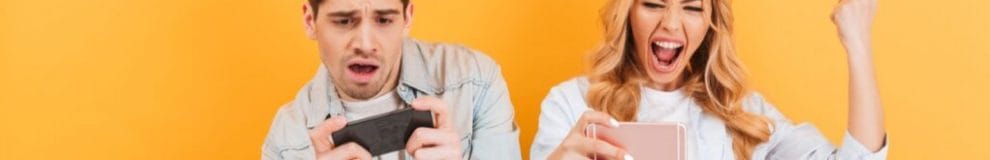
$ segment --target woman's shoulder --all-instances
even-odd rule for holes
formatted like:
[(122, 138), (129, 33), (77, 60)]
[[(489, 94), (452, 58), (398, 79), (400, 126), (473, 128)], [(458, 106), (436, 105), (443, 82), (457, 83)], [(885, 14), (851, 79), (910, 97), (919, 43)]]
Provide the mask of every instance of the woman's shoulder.
[(548, 99), (553, 98), (564, 98), (568, 101), (578, 101), (583, 102), (590, 83), (587, 77), (583, 76), (578, 76), (565, 81), (559, 83), (551, 88), (547, 96)]
[(772, 109), (775, 107), (771, 105), (773, 104), (768, 103), (764, 95), (759, 92), (755, 91), (751, 91), (753, 92), (748, 93), (742, 102), (742, 105), (745, 110), (749, 112), (760, 113), (765, 113), (768, 109)]
[(580, 113), (588, 108), (585, 101), (585, 97), (589, 83), (588, 79), (582, 75), (559, 83), (550, 89), (550, 90), (543, 101), (542, 105), (543, 111), (548, 111), (557, 110), (574, 113)]
[(551, 90), (572, 91), (570, 92), (577, 91), (587, 91), (587, 87), (588, 87), (590, 83), (587, 77), (585, 76), (577, 76), (565, 81), (561, 82), (554, 86)]
[(783, 120), (786, 121), (787, 119), (774, 105), (770, 103), (764, 95), (759, 92), (754, 91), (749, 93), (742, 103), (743, 108), (748, 112), (753, 113), (760, 115), (766, 116), (771, 119), (777, 121)]

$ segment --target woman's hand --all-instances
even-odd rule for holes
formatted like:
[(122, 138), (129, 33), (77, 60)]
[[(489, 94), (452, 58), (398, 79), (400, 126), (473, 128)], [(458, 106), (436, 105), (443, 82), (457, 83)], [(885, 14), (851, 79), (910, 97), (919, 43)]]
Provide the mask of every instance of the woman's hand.
[(574, 160), (589, 159), (596, 158), (592, 156), (597, 155), (597, 159), (626, 160), (632, 160), (631, 156), (627, 154), (625, 150), (607, 142), (589, 137), (585, 135), (586, 129), (589, 124), (598, 124), (602, 126), (613, 127), (618, 127), (618, 122), (605, 113), (590, 110), (585, 112), (573, 127), (563, 141), (558, 146), (547, 158), (551, 160)]
[(871, 31), (877, 7), (877, 0), (841, 0), (835, 7), (832, 16), (832, 20), (838, 28), (840, 39), (847, 50), (856, 50), (849, 54), (869, 54), (869, 51), (871, 43)]
[(884, 117), (873, 67), (871, 39), (871, 31), (877, 7), (877, 0), (841, 0), (836, 6), (832, 15), (832, 19), (838, 30), (840, 39), (848, 54), (849, 72), (849, 110), (848, 131), (858, 142), (872, 151), (878, 151), (884, 146), (885, 134)]

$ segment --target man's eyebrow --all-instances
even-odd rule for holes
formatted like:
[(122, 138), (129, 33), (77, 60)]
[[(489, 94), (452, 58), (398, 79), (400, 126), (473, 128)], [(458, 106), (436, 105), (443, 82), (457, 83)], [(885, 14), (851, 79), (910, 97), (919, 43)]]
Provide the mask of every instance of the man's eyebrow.
[(701, 1), (699, 0), (682, 0), (681, 3), (687, 3), (697, 1)]
[(335, 12), (329, 12), (325, 15), (328, 17), (351, 17), (357, 13), (357, 11), (337, 11)]
[(395, 9), (382, 9), (380, 10), (374, 10), (375, 14), (380, 15), (387, 15), (400, 14), (401, 12), (399, 10)]

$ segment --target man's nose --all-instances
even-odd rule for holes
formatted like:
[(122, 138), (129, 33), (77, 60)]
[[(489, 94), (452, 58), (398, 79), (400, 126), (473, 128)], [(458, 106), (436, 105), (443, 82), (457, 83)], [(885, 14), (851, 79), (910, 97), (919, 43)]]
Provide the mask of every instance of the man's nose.
[(370, 25), (365, 25), (363, 24), (359, 26), (357, 35), (355, 37), (354, 42), (355, 42), (353, 47), (358, 54), (372, 54), (378, 52), (374, 42), (374, 38), (373, 29)]

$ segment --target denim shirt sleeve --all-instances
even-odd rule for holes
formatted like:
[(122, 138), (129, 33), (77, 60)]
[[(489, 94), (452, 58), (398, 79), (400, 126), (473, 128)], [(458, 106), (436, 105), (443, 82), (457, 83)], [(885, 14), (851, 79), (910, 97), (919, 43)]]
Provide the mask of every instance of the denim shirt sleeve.
[(481, 160), (494, 159), (521, 159), (519, 143), (519, 130), (514, 122), (514, 109), (510, 100), (507, 86), (500, 69), (498, 65), (488, 57), (483, 54), (477, 53), (476, 56), (479, 67), (482, 71), (481, 78), (485, 81), (487, 85), (482, 87), (480, 92), (475, 97), (477, 100), (475, 104), (473, 123), (472, 147), (469, 159), (477, 159)]
[(764, 100), (762, 96), (755, 92), (745, 104), (748, 111), (758, 113), (768, 117), (773, 123), (774, 127), (769, 142), (757, 147), (753, 155), (753, 159), (784, 160), (879, 160), (886, 159), (888, 147), (888, 142), (885, 137), (883, 148), (875, 152), (869, 150), (851, 136), (847, 130), (844, 135), (841, 147), (837, 148), (828, 141), (815, 126), (807, 123), (794, 125), (773, 106)]
[(290, 104), (280, 108), (273, 121), (262, 148), (261, 159), (265, 160), (300, 159), (308, 160), (315, 159), (315, 152), (310, 145), (308, 138), (308, 130), (300, 118), (302, 118), (301, 112)]

